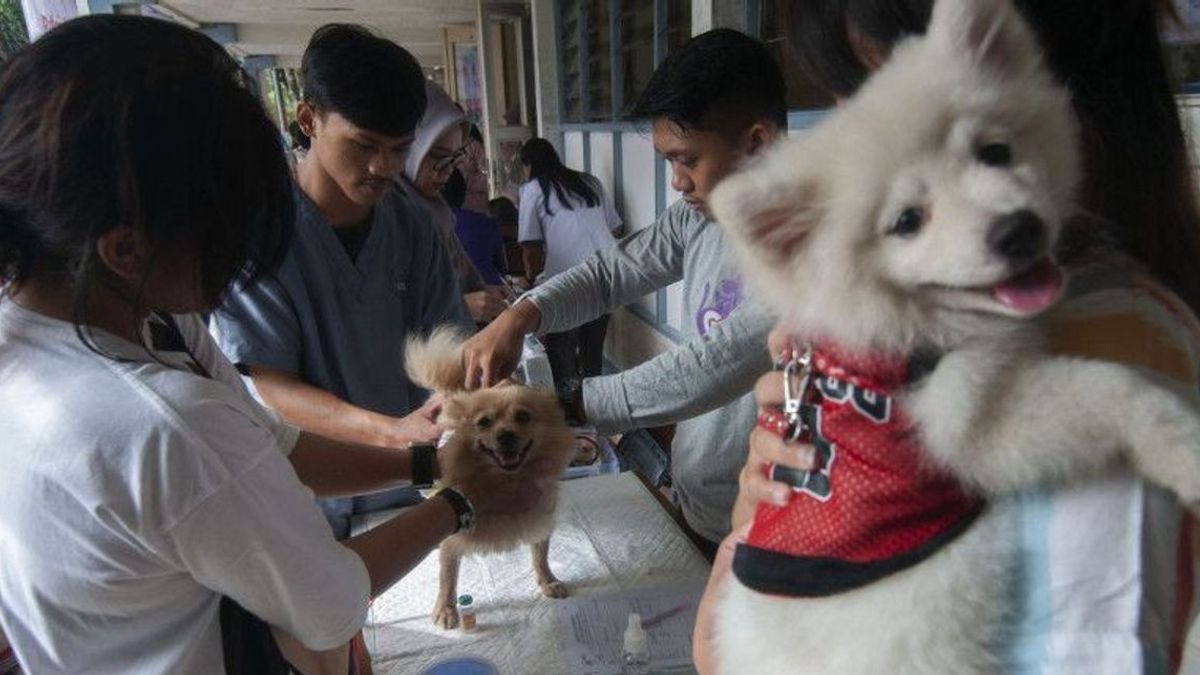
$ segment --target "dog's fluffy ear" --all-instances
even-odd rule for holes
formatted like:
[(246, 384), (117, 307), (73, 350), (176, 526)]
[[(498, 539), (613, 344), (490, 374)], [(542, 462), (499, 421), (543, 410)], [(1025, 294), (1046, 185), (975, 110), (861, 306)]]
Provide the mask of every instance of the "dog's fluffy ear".
[(407, 340), (404, 357), (406, 373), (414, 383), (424, 388), (439, 392), (450, 392), (462, 390), (464, 385), (465, 373), (462, 356), (462, 344), (465, 338), (459, 328), (452, 326), (441, 326), (433, 330), (426, 338), (411, 337)]
[(990, 72), (1002, 75), (1021, 75), (1040, 66), (1041, 60), (1039, 44), (1034, 34), (1010, 0), (937, 0), (933, 9), (927, 36), (947, 51), (947, 57), (954, 59), (966, 59)]
[(749, 168), (726, 178), (716, 188), (710, 201), (714, 217), (730, 234), (735, 242), (758, 258), (776, 263), (791, 259), (823, 217), (822, 189), (819, 174), (794, 165), (787, 158), (802, 156), (803, 146), (798, 140), (788, 140), (772, 151), (770, 155)]

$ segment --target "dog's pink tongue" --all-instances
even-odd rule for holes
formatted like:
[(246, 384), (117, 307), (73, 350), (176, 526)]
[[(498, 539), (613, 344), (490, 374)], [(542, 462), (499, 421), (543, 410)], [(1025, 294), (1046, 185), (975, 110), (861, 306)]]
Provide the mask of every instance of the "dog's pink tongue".
[(1037, 263), (1033, 267), (1018, 275), (995, 285), (992, 289), (993, 296), (997, 301), (1010, 308), (1024, 314), (1033, 314), (1045, 310), (1057, 300), (1063, 288), (1064, 278), (1062, 270), (1047, 258)]

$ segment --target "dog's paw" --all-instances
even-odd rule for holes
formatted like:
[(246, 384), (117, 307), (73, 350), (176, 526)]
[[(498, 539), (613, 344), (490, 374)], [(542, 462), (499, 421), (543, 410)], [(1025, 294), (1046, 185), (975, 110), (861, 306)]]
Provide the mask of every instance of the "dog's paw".
[(1195, 513), (1200, 509), (1200, 412), (1189, 400), (1163, 392), (1145, 414), (1146, 431), (1130, 441), (1134, 455), (1133, 461), (1137, 469), (1148, 478), (1172, 490), (1189, 510)]
[(456, 628), (459, 624), (459, 618), (458, 613), (455, 607), (448, 605), (440, 604), (435, 607), (432, 615), (433, 623), (443, 629), (448, 630)]
[(551, 582), (541, 583), (539, 586), (542, 592), (546, 597), (554, 599), (559, 599), (567, 597), (569, 593), (565, 585), (560, 581), (555, 580)]

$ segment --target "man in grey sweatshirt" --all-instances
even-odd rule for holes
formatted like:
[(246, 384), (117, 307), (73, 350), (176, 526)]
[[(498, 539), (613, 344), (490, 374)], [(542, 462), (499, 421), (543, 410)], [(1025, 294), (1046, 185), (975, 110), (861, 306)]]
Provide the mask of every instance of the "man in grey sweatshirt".
[(683, 280), (687, 340), (656, 358), (619, 374), (585, 379), (582, 386), (582, 411), (589, 422), (605, 433), (678, 422), (672, 446), (672, 470), (676, 499), (686, 522), (710, 557), (730, 528), (729, 519), (756, 409), (751, 393), (753, 383), (770, 365), (764, 342), (774, 321), (746, 298), (719, 225), (708, 216), (707, 200), (716, 184), (745, 159), (763, 150), (787, 128), (784, 83), (777, 63), (761, 43), (736, 31), (718, 29), (695, 37), (663, 62), (635, 105), (634, 116), (651, 122), (654, 147), (671, 165), (672, 187), (683, 195), (651, 225), (533, 290), (465, 345), (468, 386), (490, 386), (510, 373), (518, 360), (525, 332), (557, 332), (575, 327), (677, 281)]

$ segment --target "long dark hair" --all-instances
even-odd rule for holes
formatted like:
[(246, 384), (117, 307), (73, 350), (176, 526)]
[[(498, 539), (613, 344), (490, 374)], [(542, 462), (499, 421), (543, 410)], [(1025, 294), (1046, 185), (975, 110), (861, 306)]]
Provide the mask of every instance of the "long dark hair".
[[(1073, 105), (1083, 127), (1085, 174), (1079, 202), (1086, 215), (1098, 220), (1112, 238), (1183, 299), (1195, 312), (1200, 313), (1200, 216), (1195, 199), (1195, 187), (1185, 139), (1164, 59), (1157, 21), (1166, 4), (1160, 0), (1017, 0), (1016, 4), (1042, 40), (1050, 67), (1072, 92)], [(817, 80), (839, 95), (849, 96), (869, 74), (851, 40), (850, 29), (885, 50), (904, 36), (923, 32), (930, 16), (932, 0), (808, 0), (789, 4), (792, 43), (801, 64)]]
[(544, 197), (544, 205), (548, 215), (554, 215), (550, 205), (552, 191), (562, 205), (569, 210), (574, 210), (574, 200), (567, 199), (570, 194), (576, 197), (590, 208), (600, 205), (600, 185), (597, 179), (587, 174), (567, 168), (561, 161), (553, 145), (543, 138), (532, 138), (522, 145), (519, 155), (521, 163), (529, 168), (531, 180), (537, 181)]
[(199, 33), (171, 23), (135, 16), (95, 15), (72, 20), (52, 30), (0, 66), (0, 283), (21, 284), (36, 269), (70, 276), (74, 297), (73, 319), (82, 341), (95, 350), (87, 330), (86, 301), (91, 286), (102, 273), (96, 256), (96, 241), (113, 227), (130, 226), (146, 240), (150, 269), (164, 252), (185, 255), (198, 262), (205, 303), (215, 306), (235, 278), (251, 281), (274, 270), (285, 255), (295, 219), (291, 181), (279, 133), (268, 120), (237, 63), (216, 43)]

